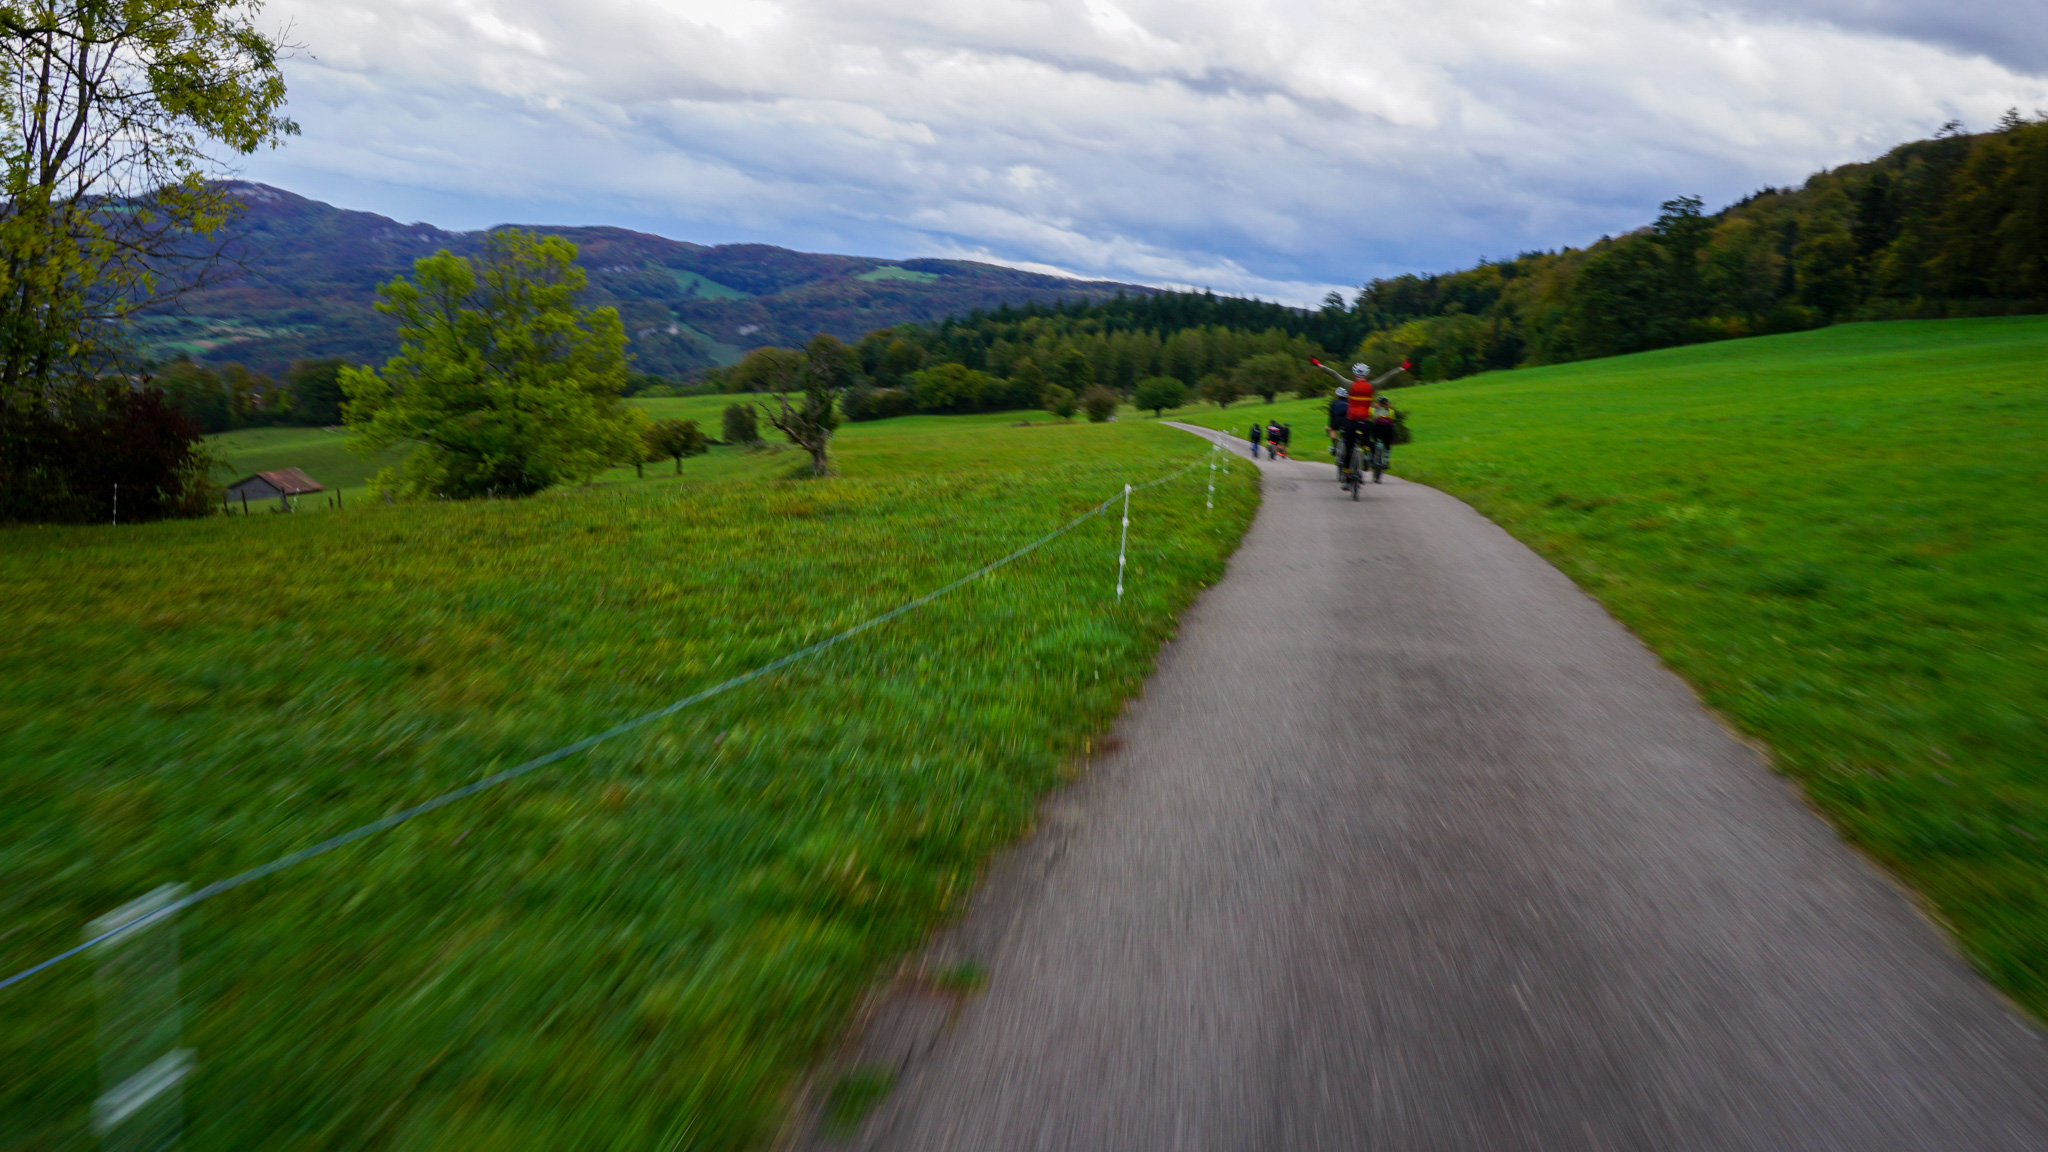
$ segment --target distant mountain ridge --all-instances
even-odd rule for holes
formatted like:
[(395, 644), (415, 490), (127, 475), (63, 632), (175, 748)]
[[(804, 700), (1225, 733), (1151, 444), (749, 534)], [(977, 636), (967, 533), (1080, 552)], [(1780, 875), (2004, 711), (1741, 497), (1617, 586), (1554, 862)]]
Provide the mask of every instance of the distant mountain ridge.
[[(636, 369), (677, 377), (734, 360), (748, 348), (768, 344), (797, 345), (821, 330), (851, 341), (875, 329), (1011, 304), (1092, 301), (1156, 291), (1140, 285), (1067, 279), (966, 260), (875, 258), (798, 252), (765, 244), (700, 245), (621, 228), (535, 226), (531, 230), (572, 240), (591, 283), (584, 302), (619, 308)], [(260, 183), (232, 182), (246, 209), (227, 226), (226, 248), (244, 271), (186, 297), (176, 313), (144, 320), (140, 334), (148, 354), (165, 359), (182, 353), (212, 364), (235, 362), (275, 376), (295, 359), (337, 355), (360, 363), (380, 363), (396, 351), (395, 325), (373, 309), (378, 285), (409, 271), (414, 260), (444, 248), (461, 255), (476, 255), (488, 231), (456, 232), (333, 206)]]

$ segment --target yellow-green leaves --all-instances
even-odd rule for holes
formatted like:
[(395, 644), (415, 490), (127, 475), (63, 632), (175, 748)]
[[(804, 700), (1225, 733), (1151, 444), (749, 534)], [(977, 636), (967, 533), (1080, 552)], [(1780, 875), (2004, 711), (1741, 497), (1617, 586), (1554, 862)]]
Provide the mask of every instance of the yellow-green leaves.
[(593, 477), (613, 463), (640, 459), (646, 416), (618, 399), (626, 381), (623, 328), (614, 308), (584, 309), (575, 304), (585, 284), (573, 243), (514, 230), (495, 232), (477, 264), (444, 251), (415, 262), (413, 278), (384, 285), (378, 309), (398, 318), (401, 350), (381, 371), (348, 368), (341, 377), (352, 447), (367, 454), (407, 441), (421, 444), (403, 469), (405, 493), (425, 497), (521, 496)]

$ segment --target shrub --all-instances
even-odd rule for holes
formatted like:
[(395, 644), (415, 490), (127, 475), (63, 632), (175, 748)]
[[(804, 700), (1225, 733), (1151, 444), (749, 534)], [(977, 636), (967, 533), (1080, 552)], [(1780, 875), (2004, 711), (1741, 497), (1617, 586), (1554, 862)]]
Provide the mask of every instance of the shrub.
[(735, 445), (754, 445), (760, 442), (757, 411), (752, 403), (731, 403), (722, 412), (722, 434), (724, 442)]
[(1114, 391), (1101, 385), (1096, 385), (1087, 389), (1080, 398), (1079, 402), (1081, 407), (1086, 413), (1090, 422), (1105, 422), (1113, 416), (1121, 402), (1120, 396)]
[(1215, 403), (1220, 407), (1226, 407), (1239, 398), (1242, 394), (1236, 381), (1224, 374), (1211, 374), (1203, 379), (1199, 386), (1198, 393), (1202, 399)]
[(0, 520), (63, 522), (102, 522), (117, 518), (122, 522), (205, 515), (212, 511), (219, 492), (208, 477), (215, 460), (204, 450), (201, 428), (158, 390), (114, 386), (96, 395), (81, 395), (61, 407), (24, 405), (0, 412)]
[(1156, 418), (1167, 408), (1177, 408), (1186, 402), (1187, 388), (1179, 379), (1169, 376), (1153, 376), (1138, 381), (1134, 390), (1133, 402), (1137, 408), (1153, 410)]
[(1078, 409), (1078, 402), (1073, 392), (1066, 388), (1056, 384), (1048, 384), (1043, 391), (1043, 407), (1060, 420), (1070, 420)]
[(987, 375), (955, 362), (945, 362), (925, 368), (911, 375), (908, 379), (916, 410), (925, 413), (960, 413), (980, 410), (984, 394), (990, 382)]

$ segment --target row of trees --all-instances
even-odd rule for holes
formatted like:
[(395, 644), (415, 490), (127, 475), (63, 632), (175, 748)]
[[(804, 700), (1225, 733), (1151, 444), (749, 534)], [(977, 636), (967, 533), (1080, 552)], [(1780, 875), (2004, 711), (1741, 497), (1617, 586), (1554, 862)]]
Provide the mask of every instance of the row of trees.
[(718, 378), (732, 391), (767, 391), (785, 388), (804, 371), (816, 374), (841, 396), (838, 409), (848, 420), (863, 421), (909, 414), (946, 414), (1045, 408), (1065, 417), (1088, 408), (1083, 399), (1099, 391), (1118, 403), (1143, 391), (1148, 398), (1179, 397), (1169, 402), (1139, 404), (1154, 410), (1179, 406), (1191, 396), (1224, 404), (1251, 395), (1319, 394), (1325, 383), (1309, 366), (1310, 357), (1329, 355), (1319, 345), (1274, 327), (1252, 332), (1207, 324), (1163, 335), (1154, 331), (1105, 330), (1097, 317), (1063, 315), (1050, 310), (1002, 321), (984, 317), (974, 340), (960, 339), (961, 329), (933, 330), (912, 326), (878, 330), (851, 347), (823, 333), (804, 349), (758, 348)]
[(321, 427), (341, 424), (344, 396), (338, 379), (347, 362), (332, 358), (296, 362), (281, 382), (233, 363), (215, 369), (183, 357), (140, 373), (140, 381), (165, 393), (170, 403), (209, 434), (247, 427), (281, 425)]
[(1817, 173), (1800, 188), (1766, 188), (1712, 215), (1692, 196), (1667, 201), (1653, 225), (1579, 249), (1529, 254), (1444, 275), (1375, 280), (1359, 295), (1354, 310), (1371, 330), (1357, 355), (1374, 362), (1414, 358), (1424, 379), (1450, 378), (1490, 369), (1612, 355), (1702, 341), (1797, 330), (1848, 320), (1991, 315), (2048, 311), (2048, 119), (2023, 117), (2014, 111), (1992, 132), (1968, 136), (1952, 124), (1936, 137), (1903, 145), (1877, 161)]
[[(1374, 279), (1349, 303), (1333, 292), (1313, 311), (1207, 293), (1163, 293), (1091, 303), (1013, 307), (870, 333), (852, 349), (861, 385), (887, 395), (856, 396), (852, 417), (1032, 406), (1053, 386), (1078, 394), (1097, 382), (1128, 396), (1142, 379), (1169, 375), (1206, 399), (1242, 362), (1281, 351), (1299, 363), (1330, 348), (1376, 365), (1413, 362), (1415, 380), (1446, 379), (1494, 369), (1604, 356), (1707, 340), (1797, 330), (1845, 320), (2048, 311), (2048, 121), (2011, 114), (1992, 132), (1968, 136), (1952, 124), (1935, 138), (1904, 145), (1877, 161), (1818, 173), (1801, 188), (1767, 188), (1713, 215), (1694, 196), (1668, 200), (1651, 226), (1580, 249), (1529, 253), (1447, 274)], [(708, 381), (731, 392), (759, 390), (773, 373), (766, 362), (752, 357)]]

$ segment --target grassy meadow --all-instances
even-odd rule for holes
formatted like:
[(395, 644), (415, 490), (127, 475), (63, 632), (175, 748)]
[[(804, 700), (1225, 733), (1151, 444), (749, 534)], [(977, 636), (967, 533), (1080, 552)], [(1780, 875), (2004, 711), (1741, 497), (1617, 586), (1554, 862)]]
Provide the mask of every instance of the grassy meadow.
[[(1037, 798), (1065, 778), (1144, 677), (1181, 608), (1219, 574), (1258, 501), (1248, 468), (1236, 466), (1204, 509), (1205, 468), (1134, 499), (1128, 593), (1114, 602), (1117, 518), (1101, 516), (1022, 561), (826, 653), (492, 791), (216, 898), (182, 915), (184, 1043), (196, 1051), (185, 1148), (253, 1149), (747, 1148), (771, 1140), (797, 1077), (839, 1038), (860, 995), (966, 896), (987, 853), (1026, 830)], [(0, 528), (0, 970), (11, 972), (77, 942), (85, 922), (167, 881), (206, 884), (673, 701), (958, 578), (1120, 490), (1203, 457), (1204, 444), (1148, 421), (1054, 425), (1013, 415), (854, 424), (836, 443), (840, 476), (797, 480), (802, 452), (730, 450), (529, 500), (393, 506), (355, 500), (340, 514), (232, 517), (137, 526)], [(81, 957), (0, 994), (0, 1147), (85, 1150), (96, 1082), (91, 961)]]
[[(1691, 682), (1710, 706), (1772, 749), (1775, 761), (1854, 842), (1924, 894), (1983, 972), (2036, 1015), (2048, 1019), (2048, 453), (2048, 317), (1862, 324), (1484, 376), (1396, 392), (1416, 441), (1394, 451), (1394, 472), (1459, 495), (1559, 566)], [(1232, 429), (1276, 409), (1296, 424), (1296, 458), (1322, 460), (1319, 402), (1254, 403), (1182, 413), (1181, 419)]]
[[(340, 491), (344, 503), (369, 498), (368, 481), (382, 468), (401, 464), (409, 449), (392, 447), (367, 458), (355, 455), (346, 448), (346, 433), (338, 428), (273, 427), (244, 429), (206, 437), (208, 447), (221, 462), (214, 479), (226, 484), (252, 473), (298, 466), (331, 492)], [(628, 400), (655, 418), (695, 419), (711, 438), (720, 436), (722, 410), (735, 400), (759, 402), (761, 397), (706, 396)], [(723, 459), (708, 468), (696, 461), (696, 474), (731, 478), (779, 475), (779, 461)], [(300, 500), (300, 513), (323, 511), (329, 507), (323, 496)], [(628, 466), (614, 469), (600, 479), (615, 482), (635, 477), (635, 469)], [(673, 471), (673, 462), (647, 465), (646, 472)], [(714, 449), (721, 457), (738, 455)], [(763, 423), (764, 434), (774, 435)]]

